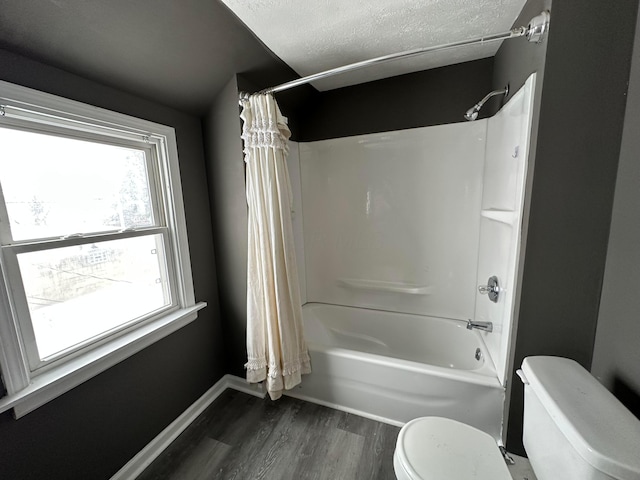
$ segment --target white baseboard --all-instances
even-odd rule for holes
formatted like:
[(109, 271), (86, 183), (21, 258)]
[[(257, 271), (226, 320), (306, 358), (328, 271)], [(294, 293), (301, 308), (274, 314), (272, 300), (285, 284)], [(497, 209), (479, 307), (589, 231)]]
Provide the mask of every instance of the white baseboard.
[(245, 379), (231, 375), (225, 375), (158, 435), (118, 471), (112, 476), (110, 480), (133, 480), (138, 476), (218, 397), (229, 387), (239, 391), (262, 398), (266, 395), (261, 384), (248, 384)]

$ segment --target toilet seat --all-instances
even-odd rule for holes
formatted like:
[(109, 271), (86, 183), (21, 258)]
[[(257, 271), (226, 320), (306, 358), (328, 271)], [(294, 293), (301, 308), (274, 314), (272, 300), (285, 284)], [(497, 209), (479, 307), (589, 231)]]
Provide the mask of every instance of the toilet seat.
[(511, 476), (493, 437), (482, 431), (454, 420), (438, 417), (422, 417), (408, 422), (401, 430), (398, 437), (394, 454), (394, 469), (398, 480), (467, 480), (471, 478), (493, 480), (511, 480)]

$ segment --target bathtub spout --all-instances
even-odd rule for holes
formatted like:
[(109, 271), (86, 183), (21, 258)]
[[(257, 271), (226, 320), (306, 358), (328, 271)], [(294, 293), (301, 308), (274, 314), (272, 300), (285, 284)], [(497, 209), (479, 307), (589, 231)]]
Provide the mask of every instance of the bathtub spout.
[(473, 321), (469, 319), (467, 323), (467, 327), (466, 328), (470, 330), (475, 329), (477, 329), (482, 331), (491, 332), (493, 331), (493, 326), (492, 322), (473, 322)]

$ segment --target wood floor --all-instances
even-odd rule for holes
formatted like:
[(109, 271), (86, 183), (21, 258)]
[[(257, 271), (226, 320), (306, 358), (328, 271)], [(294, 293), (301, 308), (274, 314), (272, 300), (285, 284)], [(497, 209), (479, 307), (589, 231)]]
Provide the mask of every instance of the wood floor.
[(275, 402), (228, 389), (157, 459), (140, 475), (139, 480), (179, 479), (184, 480), (216, 479), (259, 480), (317, 479), (346, 480), (394, 480), (392, 457), (399, 428), (285, 396)]

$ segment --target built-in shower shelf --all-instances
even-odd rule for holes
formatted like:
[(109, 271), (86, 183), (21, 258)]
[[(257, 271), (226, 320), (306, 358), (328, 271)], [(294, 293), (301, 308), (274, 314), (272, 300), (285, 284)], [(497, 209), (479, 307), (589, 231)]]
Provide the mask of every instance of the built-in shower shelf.
[(512, 210), (490, 209), (483, 209), (481, 212), (481, 216), (488, 219), (499, 222), (509, 225), (513, 225), (517, 218), (517, 212)]
[(434, 291), (432, 286), (399, 282), (393, 282), (373, 280), (363, 279), (339, 279), (338, 284), (343, 287), (353, 289), (375, 291), (394, 293), (398, 293), (414, 295), (429, 295)]

